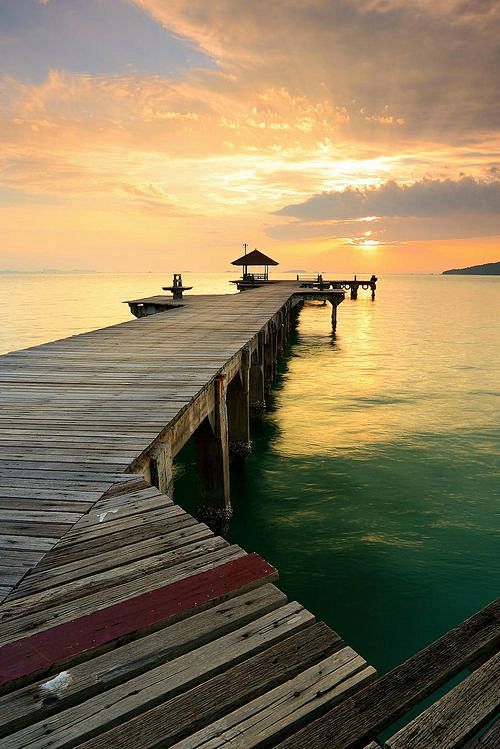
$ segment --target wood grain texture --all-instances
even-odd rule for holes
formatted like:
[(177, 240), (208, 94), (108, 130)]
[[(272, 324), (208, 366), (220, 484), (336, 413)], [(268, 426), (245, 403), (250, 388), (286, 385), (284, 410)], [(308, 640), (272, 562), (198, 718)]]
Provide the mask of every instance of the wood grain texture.
[(16, 641), (11, 642), (0, 648), (0, 684), (4, 686), (28, 677), (33, 678), (38, 673), (50, 670), (74, 657), (93, 652), (98, 648), (116, 640), (164, 623), (175, 616), (179, 616), (230, 594), (275, 579), (277, 571), (256, 554), (250, 554), (218, 566), (191, 577), (185, 577), (169, 585), (126, 600), (113, 606), (102, 608), (91, 613)]
[(168, 746), (248, 702), (259, 695), (283, 683), (340, 648), (343, 641), (325, 625), (320, 623), (307, 627), (206, 681), (128, 720), (84, 743), (85, 749), (128, 749), (131, 745), (147, 749), (162, 746)]
[(424, 746), (428, 749), (458, 749), (497, 713), (500, 705), (500, 655), (499, 653), (478, 669), (386, 742), (387, 749), (417, 749)]
[(370, 739), (401, 716), (412, 707), (460, 672), (482, 654), (496, 650), (500, 641), (500, 598), (464, 622), (390, 672), (378, 679), (374, 684), (358, 693), (311, 724), (280, 744), (280, 749), (321, 749), (332, 744), (338, 749), (348, 749)]
[(69, 678), (63, 689), (54, 691), (53, 696), (44, 686), (48, 679), (38, 681), (8, 694), (0, 698), (0, 737), (24, 727), (126, 681), (225, 635), (285, 605), (287, 600), (284, 594), (272, 585), (263, 586), (237, 596), (200, 613), (90, 659), (68, 669)]

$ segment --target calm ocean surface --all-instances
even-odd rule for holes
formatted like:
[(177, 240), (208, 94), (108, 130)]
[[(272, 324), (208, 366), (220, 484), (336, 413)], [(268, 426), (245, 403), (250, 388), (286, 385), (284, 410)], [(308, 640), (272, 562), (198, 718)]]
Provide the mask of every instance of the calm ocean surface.
[[(361, 293), (358, 301), (341, 304), (336, 339), (331, 334), (329, 307), (305, 306), (275, 388), (269, 413), (255, 429), (253, 453), (233, 479), (234, 518), (230, 538), (249, 551), (256, 550), (280, 569), (280, 586), (326, 621), (382, 673), (489, 602), (499, 593), (498, 533), (500, 355), (499, 350), (500, 278), (421, 276), (389, 276), (381, 278), (375, 303)], [(158, 293), (167, 276), (157, 274), (32, 274), (0, 276), (1, 307), (0, 352), (16, 349), (132, 318), (122, 300)], [(194, 508), (193, 458), (188, 447), (179, 460), (176, 500), (188, 509)], [(184, 274), (196, 293), (231, 291), (229, 274)]]

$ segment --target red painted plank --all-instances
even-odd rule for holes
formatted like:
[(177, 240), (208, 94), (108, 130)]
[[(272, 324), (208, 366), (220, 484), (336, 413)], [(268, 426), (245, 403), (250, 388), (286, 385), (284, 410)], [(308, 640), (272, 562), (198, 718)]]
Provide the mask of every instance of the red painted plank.
[(51, 628), (0, 647), (0, 687), (13, 681), (36, 675), (74, 656), (89, 652), (108, 643), (146, 628), (166, 622), (173, 617), (190, 613), (199, 607), (246, 588), (258, 581), (268, 582), (276, 577), (278, 571), (257, 554), (252, 553), (220, 565), (212, 569), (186, 578)]

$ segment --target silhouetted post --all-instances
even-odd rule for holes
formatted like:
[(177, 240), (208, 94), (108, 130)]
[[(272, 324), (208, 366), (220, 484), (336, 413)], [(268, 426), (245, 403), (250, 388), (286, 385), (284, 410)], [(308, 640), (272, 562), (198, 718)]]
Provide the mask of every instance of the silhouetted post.
[(358, 286), (357, 282), (355, 282), (351, 284), (351, 292), (350, 296), (351, 300), (356, 300), (358, 296)]
[(214, 385), (214, 410), (202, 423), (195, 433), (198, 475), (199, 499), (198, 516), (215, 532), (220, 533), (225, 531), (232, 514), (230, 495), (228, 434), (228, 427), (226, 401), (226, 383), (224, 375), (220, 375), (215, 378)]

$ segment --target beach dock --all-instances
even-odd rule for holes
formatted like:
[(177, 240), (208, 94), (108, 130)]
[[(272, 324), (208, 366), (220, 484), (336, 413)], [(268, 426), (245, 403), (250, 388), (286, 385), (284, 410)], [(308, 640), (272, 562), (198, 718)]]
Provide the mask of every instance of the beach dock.
[[(390, 749), (464, 746), (497, 710), (499, 606), (495, 603), (380, 680), (370, 664), (300, 603), (288, 600), (276, 585), (278, 572), (264, 559), (226, 541), (221, 534), (232, 513), (229, 467), (231, 455), (241, 458), (251, 445), (250, 416), (262, 411), (290, 330), (306, 299), (329, 300), (335, 327), (343, 290), (307, 288), (293, 282), (266, 285), (241, 294), (188, 296), (177, 301), (161, 296), (128, 302), (139, 319), (0, 356), (0, 746), (4, 749), (152, 747), (268, 747), (353, 749), (375, 740), (380, 730), (467, 666), (473, 675), (431, 715), (422, 712), (422, 723), (388, 741)], [(194, 436), (197, 456), (198, 514), (195, 519), (173, 501), (173, 461), (186, 442)], [(449, 741), (442, 725), (443, 709), (460, 728)]]

